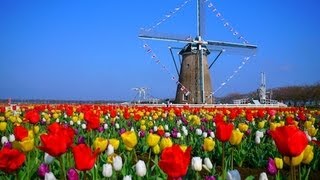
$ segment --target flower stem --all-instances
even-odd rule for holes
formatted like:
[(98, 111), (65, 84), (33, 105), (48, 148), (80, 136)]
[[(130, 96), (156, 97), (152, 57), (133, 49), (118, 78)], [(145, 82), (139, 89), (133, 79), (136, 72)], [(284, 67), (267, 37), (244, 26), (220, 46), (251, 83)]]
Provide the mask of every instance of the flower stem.
[(61, 170), (61, 179), (67, 180), (66, 179), (66, 173), (64, 167), (64, 165), (62, 161), (62, 155), (58, 158)]
[(225, 155), (225, 144), (226, 143), (222, 142), (222, 179), (225, 179), (225, 161), (224, 163)]
[(232, 147), (231, 152), (231, 170), (233, 170), (233, 161), (234, 151), (234, 147)]

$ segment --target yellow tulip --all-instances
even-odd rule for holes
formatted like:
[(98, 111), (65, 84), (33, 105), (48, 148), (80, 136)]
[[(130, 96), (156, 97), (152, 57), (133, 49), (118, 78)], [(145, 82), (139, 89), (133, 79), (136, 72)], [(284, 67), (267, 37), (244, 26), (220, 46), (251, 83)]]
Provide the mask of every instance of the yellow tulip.
[(275, 123), (271, 122), (270, 125), (270, 130), (272, 131), (276, 129), (276, 128), (281, 126), (281, 124), (279, 123)]
[(173, 145), (172, 140), (168, 137), (163, 137), (160, 142), (160, 146), (161, 152), (164, 148), (168, 147), (171, 147)]
[(286, 156), (284, 158), (284, 162), (288, 165), (290, 166), (292, 164), (294, 166), (295, 166), (299, 165), (302, 161), (304, 157), (304, 153), (302, 152), (301, 154), (295, 157), (292, 157), (291, 161), (290, 162), (290, 157)]
[(5, 131), (7, 126), (7, 123), (5, 122), (0, 122), (0, 131)]
[(72, 119), (73, 122), (76, 123), (77, 123), (78, 119), (79, 120), (78, 116), (73, 116)]
[(154, 146), (153, 145), (152, 150), (154, 154), (159, 154), (160, 152), (160, 146), (158, 144)]
[(213, 150), (215, 146), (215, 141), (210, 137), (208, 137), (204, 139), (203, 147), (204, 151), (209, 152)]
[(5, 119), (5, 117), (4, 116), (0, 116), (0, 121), (4, 121)]
[(113, 146), (114, 150), (117, 150), (119, 146), (120, 142), (118, 139), (112, 138), (113, 139), (109, 139), (109, 143)]
[(60, 116), (59, 115), (58, 113), (54, 113), (53, 116), (54, 119), (56, 119)]
[(282, 169), (283, 167), (283, 162), (282, 158), (276, 158), (274, 159), (277, 169)]
[(303, 153), (304, 155), (302, 162), (302, 163), (307, 164), (308, 164), (313, 160), (314, 154), (313, 150), (313, 146), (309, 145), (308, 144)]
[(304, 126), (306, 129), (310, 128), (312, 126), (312, 122), (310, 121), (305, 121)]
[(241, 132), (246, 132), (248, 129), (248, 125), (244, 123), (240, 123), (238, 124), (238, 128), (239, 128)]
[(133, 131), (126, 131), (125, 133), (121, 134), (121, 137), (126, 147), (126, 149), (130, 151), (136, 146), (137, 142), (137, 136), (135, 132)]
[(160, 136), (157, 134), (149, 133), (151, 134), (148, 134), (147, 138), (147, 142), (148, 146), (153, 147), (158, 144), (160, 140)]
[(34, 146), (34, 137), (33, 132), (31, 129), (28, 133), (28, 137), (26, 137), (20, 141), (14, 141), (12, 145), (13, 145), (14, 148), (18, 149), (23, 152), (28, 152), (32, 150), (33, 150)]
[(108, 144), (108, 140), (100, 137), (98, 137), (94, 140), (93, 144), (93, 148), (94, 150), (98, 150), (100, 152), (106, 151), (104, 150), (106, 149)]
[(244, 133), (240, 132), (240, 130), (238, 129), (234, 130), (232, 130), (232, 132), (230, 140), (229, 139), (230, 144), (235, 145), (239, 145), (241, 143), (242, 139)]
[(39, 128), (40, 130), (39, 125), (38, 127), (37, 125), (33, 127), (33, 130), (34, 134), (38, 134), (39, 132)]
[(313, 126), (311, 126), (311, 127), (307, 129), (309, 135), (313, 137), (314, 136), (316, 136), (318, 129), (317, 129)]
[(140, 125), (140, 129), (144, 131), (146, 131), (146, 125)]
[(262, 122), (261, 120), (258, 124), (258, 128), (260, 129), (264, 128), (265, 124), (266, 121), (264, 119)]
[(79, 115), (79, 119), (82, 120), (84, 119), (84, 113), (80, 113)]

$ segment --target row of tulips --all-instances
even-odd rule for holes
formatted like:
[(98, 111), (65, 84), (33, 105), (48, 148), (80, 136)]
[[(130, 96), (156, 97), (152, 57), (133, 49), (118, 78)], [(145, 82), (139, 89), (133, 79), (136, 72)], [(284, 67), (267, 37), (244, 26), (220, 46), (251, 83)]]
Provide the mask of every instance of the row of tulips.
[(320, 125), (320, 110), (309, 110), (304, 108), (195, 108), (187, 106), (181, 107), (160, 107), (105, 105), (67, 105), (28, 105), (12, 106), (0, 105), (0, 131), (1, 135), (0, 166), (0, 179), (101, 179), (105, 178), (116, 179), (157, 179), (214, 179), (218, 178), (227, 179), (236, 179), (241, 177), (237, 168), (245, 167), (250, 168), (265, 168), (265, 172), (262, 171), (254, 175), (262, 179), (273, 177), (280, 179), (287, 177), (292, 179), (299, 178), (306, 178), (315, 173), (320, 173), (320, 154), (318, 129)]

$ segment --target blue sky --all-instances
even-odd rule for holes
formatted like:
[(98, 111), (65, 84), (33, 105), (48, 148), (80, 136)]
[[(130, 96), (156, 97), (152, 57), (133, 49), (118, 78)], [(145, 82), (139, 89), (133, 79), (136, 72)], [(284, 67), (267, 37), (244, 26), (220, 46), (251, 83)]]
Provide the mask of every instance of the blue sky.
[[(137, 37), (141, 28), (152, 26), (185, 1), (183, 0), (172, 1), (168, 0), (113, 1), (95, 0), (90, 1), (80, 0), (58, 0), (52, 1), (30, 0), (26, 1), (18, 0), (14, 1), (4, 0), (0, 2), (0, 98), (48, 99), (109, 100), (131, 100), (136, 94), (130, 88), (137, 87), (149, 87), (152, 95), (159, 98), (174, 97), (176, 89), (176, 85), (166, 71), (153, 61), (143, 48), (144, 43), (148, 44), (161, 62), (173, 75), (175, 71), (167, 46), (182, 47), (183, 44), (155, 41), (142, 41)], [(259, 49), (256, 54), (243, 69), (222, 88), (215, 95), (222, 96), (232, 92), (248, 92), (256, 90), (259, 86), (260, 72), (265, 72), (267, 76), (267, 87), (272, 88), (291, 85), (304, 85), (319, 82), (320, 55), (318, 48), (320, 27), (319, 20), (320, 14), (318, 10), (320, 3), (316, 0), (297, 1), (283, 0), (262, 0), (258, 1), (250, 0), (234, 1), (211, 1), (226, 20), (252, 44), (257, 44)], [(192, 0), (166, 21), (154, 29), (158, 34), (164, 34), (187, 36), (194, 36), (196, 32), (196, 1)], [(244, 56), (240, 54), (230, 54), (226, 53), (215, 63), (210, 71), (212, 76), (214, 89), (218, 88), (233, 72), (241, 63)], [(223, 25), (213, 12), (207, 6), (205, 20), (206, 28), (205, 39), (239, 42)], [(209, 57), (209, 63), (214, 58)]]

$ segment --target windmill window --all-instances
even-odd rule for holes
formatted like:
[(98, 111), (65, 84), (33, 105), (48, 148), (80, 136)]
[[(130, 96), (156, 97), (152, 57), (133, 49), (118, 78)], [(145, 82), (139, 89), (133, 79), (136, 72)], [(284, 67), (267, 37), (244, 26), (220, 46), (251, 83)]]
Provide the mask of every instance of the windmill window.
[(182, 97), (183, 101), (188, 101), (189, 100), (189, 96), (185, 94), (183, 94)]
[(187, 68), (191, 67), (190, 66), (190, 64), (187, 64)]

